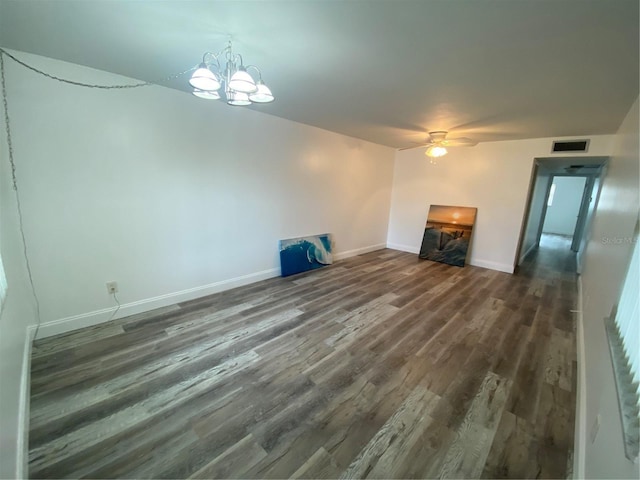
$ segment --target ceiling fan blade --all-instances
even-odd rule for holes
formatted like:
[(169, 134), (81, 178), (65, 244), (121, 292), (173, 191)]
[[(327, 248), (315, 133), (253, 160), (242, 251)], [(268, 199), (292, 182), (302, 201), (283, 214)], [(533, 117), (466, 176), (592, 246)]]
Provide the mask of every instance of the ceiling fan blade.
[(423, 144), (419, 144), (411, 147), (406, 147), (398, 149), (396, 150), (401, 151), (408, 150), (418, 148), (426, 148), (430, 146), (435, 145), (431, 142)]
[(456, 146), (474, 146), (478, 144), (478, 142), (474, 140), (464, 137), (459, 137), (457, 138), (448, 138), (443, 141), (443, 145), (455, 147)]

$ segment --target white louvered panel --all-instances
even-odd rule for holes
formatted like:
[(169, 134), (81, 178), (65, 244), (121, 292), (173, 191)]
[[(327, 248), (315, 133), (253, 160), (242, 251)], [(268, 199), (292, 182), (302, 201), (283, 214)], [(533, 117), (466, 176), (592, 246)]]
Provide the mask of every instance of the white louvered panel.
[(640, 259), (639, 255), (638, 242), (635, 242), (634, 249), (631, 261), (622, 292), (616, 315), (616, 323), (621, 336), (624, 347), (633, 376), (634, 382), (640, 382), (640, 339), (639, 318), (640, 314), (638, 297), (640, 289)]

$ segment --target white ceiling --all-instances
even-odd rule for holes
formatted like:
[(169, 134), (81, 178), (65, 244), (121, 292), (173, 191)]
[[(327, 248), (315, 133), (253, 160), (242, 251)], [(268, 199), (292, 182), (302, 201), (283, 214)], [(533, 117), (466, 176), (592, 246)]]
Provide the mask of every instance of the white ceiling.
[[(408, 147), (425, 140), (425, 131), (444, 129), (480, 141), (615, 133), (639, 91), (639, 0), (503, 0), (253, 1), (148, 1), (96, 0), (70, 1), (0, 0), (0, 46), (55, 58), (148, 81), (156, 80), (198, 64), (204, 51), (220, 51), (230, 34), (246, 62), (258, 65), (277, 98), (275, 103), (250, 107), (263, 112), (392, 147)], [(159, 84), (188, 91), (187, 77)], [(233, 108), (218, 103), (211, 108)]]

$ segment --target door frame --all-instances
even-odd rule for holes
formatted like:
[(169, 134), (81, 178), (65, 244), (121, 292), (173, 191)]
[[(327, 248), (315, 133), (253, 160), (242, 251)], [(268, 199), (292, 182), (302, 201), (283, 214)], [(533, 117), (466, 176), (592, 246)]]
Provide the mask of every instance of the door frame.
[[(524, 259), (522, 255), (529, 252), (522, 252), (528, 224), (531, 220), (531, 202), (539, 171), (543, 169), (549, 171), (550, 176), (542, 210), (539, 227), (535, 243), (535, 247), (539, 246), (543, 226), (547, 211), (548, 196), (555, 176), (582, 176), (592, 179), (591, 188), (592, 191), (596, 178), (600, 178), (598, 192), (589, 191), (592, 200), (598, 203), (600, 189), (602, 185), (602, 181), (605, 177), (610, 156), (559, 156), (557, 157), (534, 157), (533, 159), (526, 200), (521, 223), (520, 233), (513, 263), (515, 272)], [(560, 172), (551, 168), (554, 162), (564, 162), (568, 160), (579, 164), (585, 160), (589, 160), (591, 165), (595, 164), (592, 160), (598, 160), (601, 167), (599, 173), (584, 173), (580, 175), (558, 173)], [(590, 221), (588, 216), (590, 201), (586, 205), (582, 205), (579, 214), (583, 216), (577, 241), (577, 250), (579, 258), (580, 243), (587, 234)], [(574, 229), (574, 240), (577, 232)]]
[(560, 174), (552, 174), (545, 199), (545, 204), (543, 209), (539, 233), (538, 231), (537, 243), (539, 244), (547, 212), (549, 192), (556, 177), (585, 178), (585, 183), (584, 185), (575, 226), (572, 235), (571, 251), (578, 253), (582, 237), (584, 233), (584, 229), (586, 225), (586, 218), (588, 214), (592, 192), (596, 178), (600, 177), (600, 174)]
[(593, 191), (596, 175), (588, 175), (586, 179), (578, 216), (572, 240), (571, 249), (572, 251), (577, 253), (579, 250), (584, 231), (586, 224), (586, 220), (591, 202), (593, 197)]

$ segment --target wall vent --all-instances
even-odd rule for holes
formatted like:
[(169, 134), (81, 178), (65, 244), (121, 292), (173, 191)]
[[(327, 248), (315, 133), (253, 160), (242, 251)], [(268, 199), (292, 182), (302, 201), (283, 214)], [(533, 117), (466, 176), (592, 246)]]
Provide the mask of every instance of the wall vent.
[(587, 152), (589, 144), (589, 138), (584, 140), (562, 141), (553, 141), (552, 146), (552, 153), (557, 152)]

